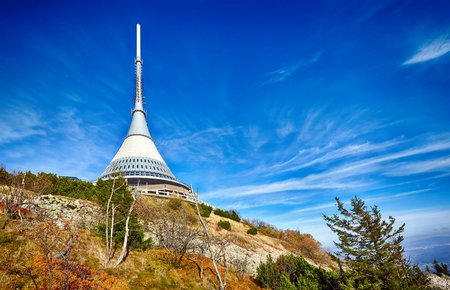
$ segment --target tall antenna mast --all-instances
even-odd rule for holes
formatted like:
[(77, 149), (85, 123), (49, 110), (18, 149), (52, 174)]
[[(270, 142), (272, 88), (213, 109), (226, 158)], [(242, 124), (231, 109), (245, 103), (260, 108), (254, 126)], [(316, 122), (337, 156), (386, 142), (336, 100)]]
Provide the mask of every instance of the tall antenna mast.
[(140, 24), (136, 24), (136, 55), (135, 64), (136, 70), (135, 91), (135, 107), (133, 111), (133, 112), (137, 110), (143, 111), (145, 113), (143, 109), (143, 103), (144, 99), (143, 95), (142, 78), (142, 69), (141, 48), (141, 40), (140, 33), (141, 29)]
[(139, 59), (140, 59), (141, 55), (141, 45), (140, 28), (140, 24), (137, 24), (136, 27), (136, 58)]

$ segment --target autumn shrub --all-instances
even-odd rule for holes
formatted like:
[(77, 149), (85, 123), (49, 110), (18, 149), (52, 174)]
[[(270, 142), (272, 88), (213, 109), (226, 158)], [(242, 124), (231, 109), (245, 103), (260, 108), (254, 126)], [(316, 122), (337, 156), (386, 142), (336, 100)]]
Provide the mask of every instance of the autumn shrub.
[(258, 232), (259, 231), (255, 228), (253, 227), (247, 230), (247, 234), (254, 235), (256, 235)]
[[(32, 270), (31, 274), (34, 278), (34, 284), (41, 288), (38, 289), (47, 289), (49, 285), (53, 285), (55, 289), (62, 289), (63, 284), (66, 289), (114, 289), (121, 290), (130, 289), (127, 282), (100, 270), (95, 270), (76, 263), (69, 263), (53, 258), (49, 261), (42, 255), (36, 255), (31, 261), (27, 261), (32, 265)], [(49, 272), (48, 268), (51, 268), (51, 272)]]
[(251, 221), (247, 221), (247, 222), (251, 227), (255, 227), (258, 231), (258, 233), (274, 238), (281, 239), (283, 235), (283, 231), (278, 229), (274, 226), (265, 222), (258, 220), (253, 220)]
[(290, 251), (296, 254), (299, 254), (316, 262), (316, 263), (329, 265), (332, 263), (331, 258), (322, 248), (321, 243), (315, 240), (313, 236), (309, 234), (303, 234), (296, 230), (285, 230), (281, 238), (285, 247)]
[(221, 228), (222, 228), (229, 231), (231, 230), (231, 226), (230, 222), (222, 220), (220, 220), (217, 225)]

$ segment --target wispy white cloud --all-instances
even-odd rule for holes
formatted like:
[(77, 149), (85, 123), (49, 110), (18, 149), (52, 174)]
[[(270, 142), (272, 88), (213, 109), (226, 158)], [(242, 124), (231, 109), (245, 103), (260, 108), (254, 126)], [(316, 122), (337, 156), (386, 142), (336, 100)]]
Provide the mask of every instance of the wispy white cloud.
[(450, 37), (447, 35), (445, 35), (426, 43), (419, 48), (415, 55), (414, 55), (403, 63), (403, 65), (408, 65), (420, 63), (429, 61), (440, 57), (446, 54), (450, 51)]
[(9, 170), (25, 170), (51, 172), (63, 175), (69, 175), (90, 180), (96, 179), (103, 169), (101, 164), (107, 165), (108, 159), (112, 157), (112, 147), (109, 141), (115, 138), (102, 128), (85, 122), (75, 109), (68, 109), (60, 108), (58, 113), (50, 115), (39, 114), (29, 107), (22, 106), (19, 108), (11, 109), (4, 112), (3, 117), (8, 119), (8, 126), (5, 130), (0, 124), (0, 143), (13, 142), (14, 145), (3, 151), (2, 162), (7, 158)]
[(46, 129), (48, 122), (44, 120), (41, 114), (32, 108), (25, 108), (21, 106), (15, 106), (17, 107), (4, 108), (0, 113), (0, 145), (3, 144), (12, 142), (27, 138), (31, 136), (44, 136), (47, 134)]
[(289, 78), (299, 70), (300, 68), (305, 67), (314, 63), (318, 61), (320, 57), (321, 53), (316, 53), (312, 58), (305, 60), (298, 61), (298, 62), (291, 66), (283, 68), (281, 68), (265, 74), (266, 80), (262, 82), (261, 86), (277, 83), (285, 80)]
[(417, 145), (411, 148), (373, 157), (366, 158), (355, 162), (349, 162), (343, 165), (331, 169), (322, 173), (314, 175), (317, 178), (338, 178), (340, 179), (352, 176), (356, 176), (369, 173), (377, 172), (382, 173), (385, 169), (381, 166), (383, 163), (397, 160), (409, 157), (441, 151), (450, 150), (450, 139), (446, 139), (442, 140), (437, 140), (434, 142), (424, 145)]
[(430, 234), (435, 234), (441, 230), (441, 228), (446, 227), (450, 224), (450, 210), (446, 209), (432, 208), (422, 208), (418, 209), (415, 209), (403, 211), (398, 211), (394, 213), (388, 213), (395, 217), (398, 223), (406, 223), (406, 229), (405, 231), (407, 235)]
[[(269, 168), (272, 172), (275, 171), (279, 173), (282, 172), (288, 172), (293, 171), (323, 163), (332, 161), (336, 161), (346, 157), (362, 155), (385, 150), (399, 144), (402, 141), (396, 140), (388, 141), (376, 144), (367, 143), (357, 144), (352, 144), (333, 150), (323, 150), (326, 148), (314, 148), (316, 152), (313, 156), (310, 154), (305, 154), (304, 150), (301, 151), (295, 156), (286, 162), (278, 164), (276, 164)], [(308, 158), (313, 157), (312, 159)]]
[(271, 152), (269, 158), (260, 158), (262, 163), (252, 169), (248, 170), (244, 173), (246, 176), (255, 175), (263, 175), (265, 176), (295, 171), (315, 165), (322, 165), (328, 162), (332, 162), (344, 157), (356, 156), (365, 154), (369, 154), (373, 151), (387, 150), (391, 142), (401, 142), (401, 139), (377, 143), (368, 142), (365, 136), (370, 132), (380, 129), (380, 125), (369, 122), (361, 122), (360, 120), (366, 110), (352, 108), (351, 113), (342, 113), (332, 116), (323, 109), (312, 109), (307, 112), (295, 122), (291, 121), (281, 121), (276, 132), (277, 136), (271, 139), (275, 142), (283, 142), (284, 138), (276, 138), (290, 135), (283, 149), (275, 152)]
[(183, 158), (188, 158), (192, 161), (206, 161), (208, 160), (217, 162), (226, 158), (225, 145), (224, 139), (234, 135), (239, 128), (237, 127), (227, 127), (212, 127), (192, 132), (191, 131), (179, 132), (175, 135), (169, 135), (166, 139), (161, 139), (156, 143), (164, 153), (167, 158), (176, 160), (183, 156)]
[(277, 135), (282, 138), (283, 138), (295, 132), (296, 130), (295, 126), (291, 123), (293, 122), (284, 122), (281, 126), (276, 129)]
[(394, 176), (405, 176), (424, 173), (439, 172), (450, 172), (450, 156), (445, 156), (429, 160), (424, 160), (403, 162), (393, 165), (386, 173), (387, 175)]
[[(272, 193), (288, 191), (314, 190), (327, 189), (347, 189), (364, 188), (370, 186), (375, 186), (376, 181), (366, 176), (369, 174), (382, 174), (386, 172), (386, 163), (403, 159), (409, 157), (422, 155), (435, 152), (450, 150), (450, 140), (445, 139), (440, 141), (439, 139), (425, 145), (419, 145), (406, 149), (379, 155), (374, 157), (369, 157), (356, 161), (352, 161), (330, 168), (318, 173), (309, 174), (302, 178), (296, 178), (268, 183), (250, 185), (225, 188), (210, 192), (205, 195), (208, 197), (214, 197), (225, 196), (230, 197), (260, 195), (266, 195)], [(381, 146), (376, 146), (373, 148), (382, 148), (387, 145), (393, 145), (388, 142)], [(339, 154), (335, 154), (334, 158), (343, 157)], [(319, 161), (311, 163), (310, 167), (314, 165)], [(433, 166), (433, 162), (429, 162), (429, 167)], [(342, 152), (347, 152), (347, 149)]]
[(255, 200), (239, 199), (235, 202), (227, 205), (228, 208), (237, 209), (235, 210), (247, 209), (277, 205), (297, 206), (308, 203), (313, 197), (318, 194), (311, 192), (309, 193), (300, 195), (284, 194), (280, 194), (269, 196)]
[(318, 211), (334, 207), (335, 205), (335, 203), (325, 203), (323, 204), (315, 205), (307, 207), (304, 207), (302, 208), (289, 213), (290, 215), (297, 214), (306, 213), (304, 212)]
[[(443, 234), (442, 228), (446, 228), (446, 234), (448, 234), (448, 225), (450, 221), (450, 210), (438, 208), (415, 208), (404, 211), (398, 210), (394, 212), (386, 211), (382, 212), (384, 219), (392, 215), (396, 220), (396, 225), (399, 226), (403, 223), (406, 224), (404, 236), (407, 238), (419, 235), (430, 235)], [(324, 242), (326, 247), (333, 247), (332, 242), (338, 239), (327, 226), (321, 217), (318, 217), (319, 214), (309, 217), (301, 216), (307, 213), (309, 208), (313, 212), (324, 209), (327, 210), (334, 207), (334, 205), (326, 203), (315, 207), (305, 208), (307, 210), (297, 214), (293, 213), (289, 213), (285, 215), (273, 217), (272, 222), (275, 222), (283, 228), (295, 228), (311, 234), (316, 238)]]
[(246, 196), (270, 194), (274, 193), (290, 191), (315, 190), (328, 189), (341, 189), (358, 188), (367, 186), (367, 183), (360, 181), (353, 181), (347, 180), (343, 181), (327, 179), (328, 180), (319, 180), (318, 175), (312, 175), (302, 179), (290, 179), (271, 183), (243, 186), (219, 189), (219, 190), (206, 193), (205, 197), (209, 198), (216, 197), (242, 197)]
[[(278, 219), (287, 219), (308, 213), (313, 212), (323, 212), (336, 206), (336, 202), (326, 202), (322, 203), (314, 204), (308, 206), (304, 206), (298, 209), (295, 209), (278, 215)], [(364, 198), (364, 201), (368, 204), (378, 203), (386, 201), (391, 201), (391, 202), (395, 199), (402, 198), (406, 196), (410, 196), (415, 195), (433, 190), (432, 188), (427, 188), (423, 189), (415, 190), (403, 192), (394, 192), (386, 194), (373, 196)], [(341, 200), (344, 204), (348, 204), (351, 202), (349, 198), (345, 200)]]

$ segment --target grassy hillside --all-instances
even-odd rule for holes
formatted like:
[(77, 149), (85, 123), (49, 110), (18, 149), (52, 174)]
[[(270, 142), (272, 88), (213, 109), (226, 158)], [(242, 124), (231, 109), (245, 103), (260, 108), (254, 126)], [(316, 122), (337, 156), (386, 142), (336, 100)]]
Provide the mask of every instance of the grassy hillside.
[[(373, 263), (359, 263), (360, 277), (348, 269), (359, 261), (348, 260), (338, 266), (311, 235), (291, 230), (280, 230), (269, 224), (256, 220), (251, 221), (242, 219), (237, 212), (214, 209), (207, 205), (200, 205), (200, 220), (195, 204), (177, 199), (163, 199), (133, 194), (123, 179), (100, 181), (94, 184), (43, 173), (36, 175), (29, 173), (10, 174), (0, 168), (0, 275), (0, 286), (7, 289), (219, 289), (219, 277), (227, 289), (262, 289), (261, 287), (275, 289), (356, 289), (361, 281), (374, 289), (384, 289), (380, 283), (371, 283), (372, 274), (364, 275), (364, 269), (368, 268), (381, 279), (394, 277), (391, 271), (379, 272), (385, 268), (373, 267)], [(403, 259), (399, 246), (399, 257), (389, 262), (399, 279), (392, 280), (392, 285), (411, 285), (410, 289), (428, 289), (426, 279), (420, 270)], [(368, 253), (363, 245), (355, 244), (364, 253)], [(365, 215), (365, 207), (356, 212)], [(352, 225), (351, 221), (340, 225)], [(372, 222), (368, 214), (366, 220)], [(382, 258), (377, 263), (384, 263)]]
[[(117, 267), (104, 266), (105, 242), (102, 227), (104, 219), (104, 208), (112, 184), (101, 182), (96, 185), (43, 173), (36, 175), (30, 173), (12, 174), (0, 169), (1, 199), (0, 266), (0, 284), (11, 289), (25, 289), (30, 288), (57, 289), (70, 284), (72, 288), (87, 287), (102, 289), (213, 289), (219, 285), (210, 258), (211, 254), (203, 248), (204, 236), (194, 205), (183, 201), (140, 197), (133, 212), (134, 225), (130, 229), (134, 241), (129, 245), (130, 250), (124, 262)], [(328, 266), (332, 264), (330, 258), (320, 249), (320, 244), (310, 236), (291, 231), (280, 231), (265, 223), (244, 221), (236, 213), (219, 210), (212, 211), (208, 206), (202, 205), (202, 211), (211, 239), (212, 248), (227, 289), (260, 289), (257, 282), (253, 277), (260, 262), (264, 262), (269, 252), (275, 257), (290, 253), (304, 254), (312, 263)], [(170, 220), (179, 231), (184, 224), (184, 230), (194, 233), (185, 253), (180, 256), (176, 244), (162, 244), (161, 232), (154, 230)], [(118, 244), (114, 247), (113, 258), (118, 256), (125, 216), (117, 215), (115, 223)], [(114, 199), (117, 206), (116, 212), (125, 212), (131, 198), (125, 199), (128, 203), (122, 201), (129, 192), (124, 189)], [(228, 223), (230, 227), (227, 231), (218, 226), (219, 220)], [(174, 236), (170, 240), (186, 236), (187, 231)], [(258, 230), (253, 235), (246, 233), (251, 227)]]

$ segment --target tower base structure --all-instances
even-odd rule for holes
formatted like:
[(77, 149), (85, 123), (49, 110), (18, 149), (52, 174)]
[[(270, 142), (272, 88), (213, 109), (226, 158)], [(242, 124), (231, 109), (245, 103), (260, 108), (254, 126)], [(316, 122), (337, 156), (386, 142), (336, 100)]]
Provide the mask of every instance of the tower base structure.
[(195, 202), (194, 196), (192, 190), (187, 188), (176, 185), (170, 184), (148, 184), (146, 185), (132, 186), (137, 193), (141, 195), (154, 197), (161, 198), (177, 198), (182, 199), (188, 201)]

